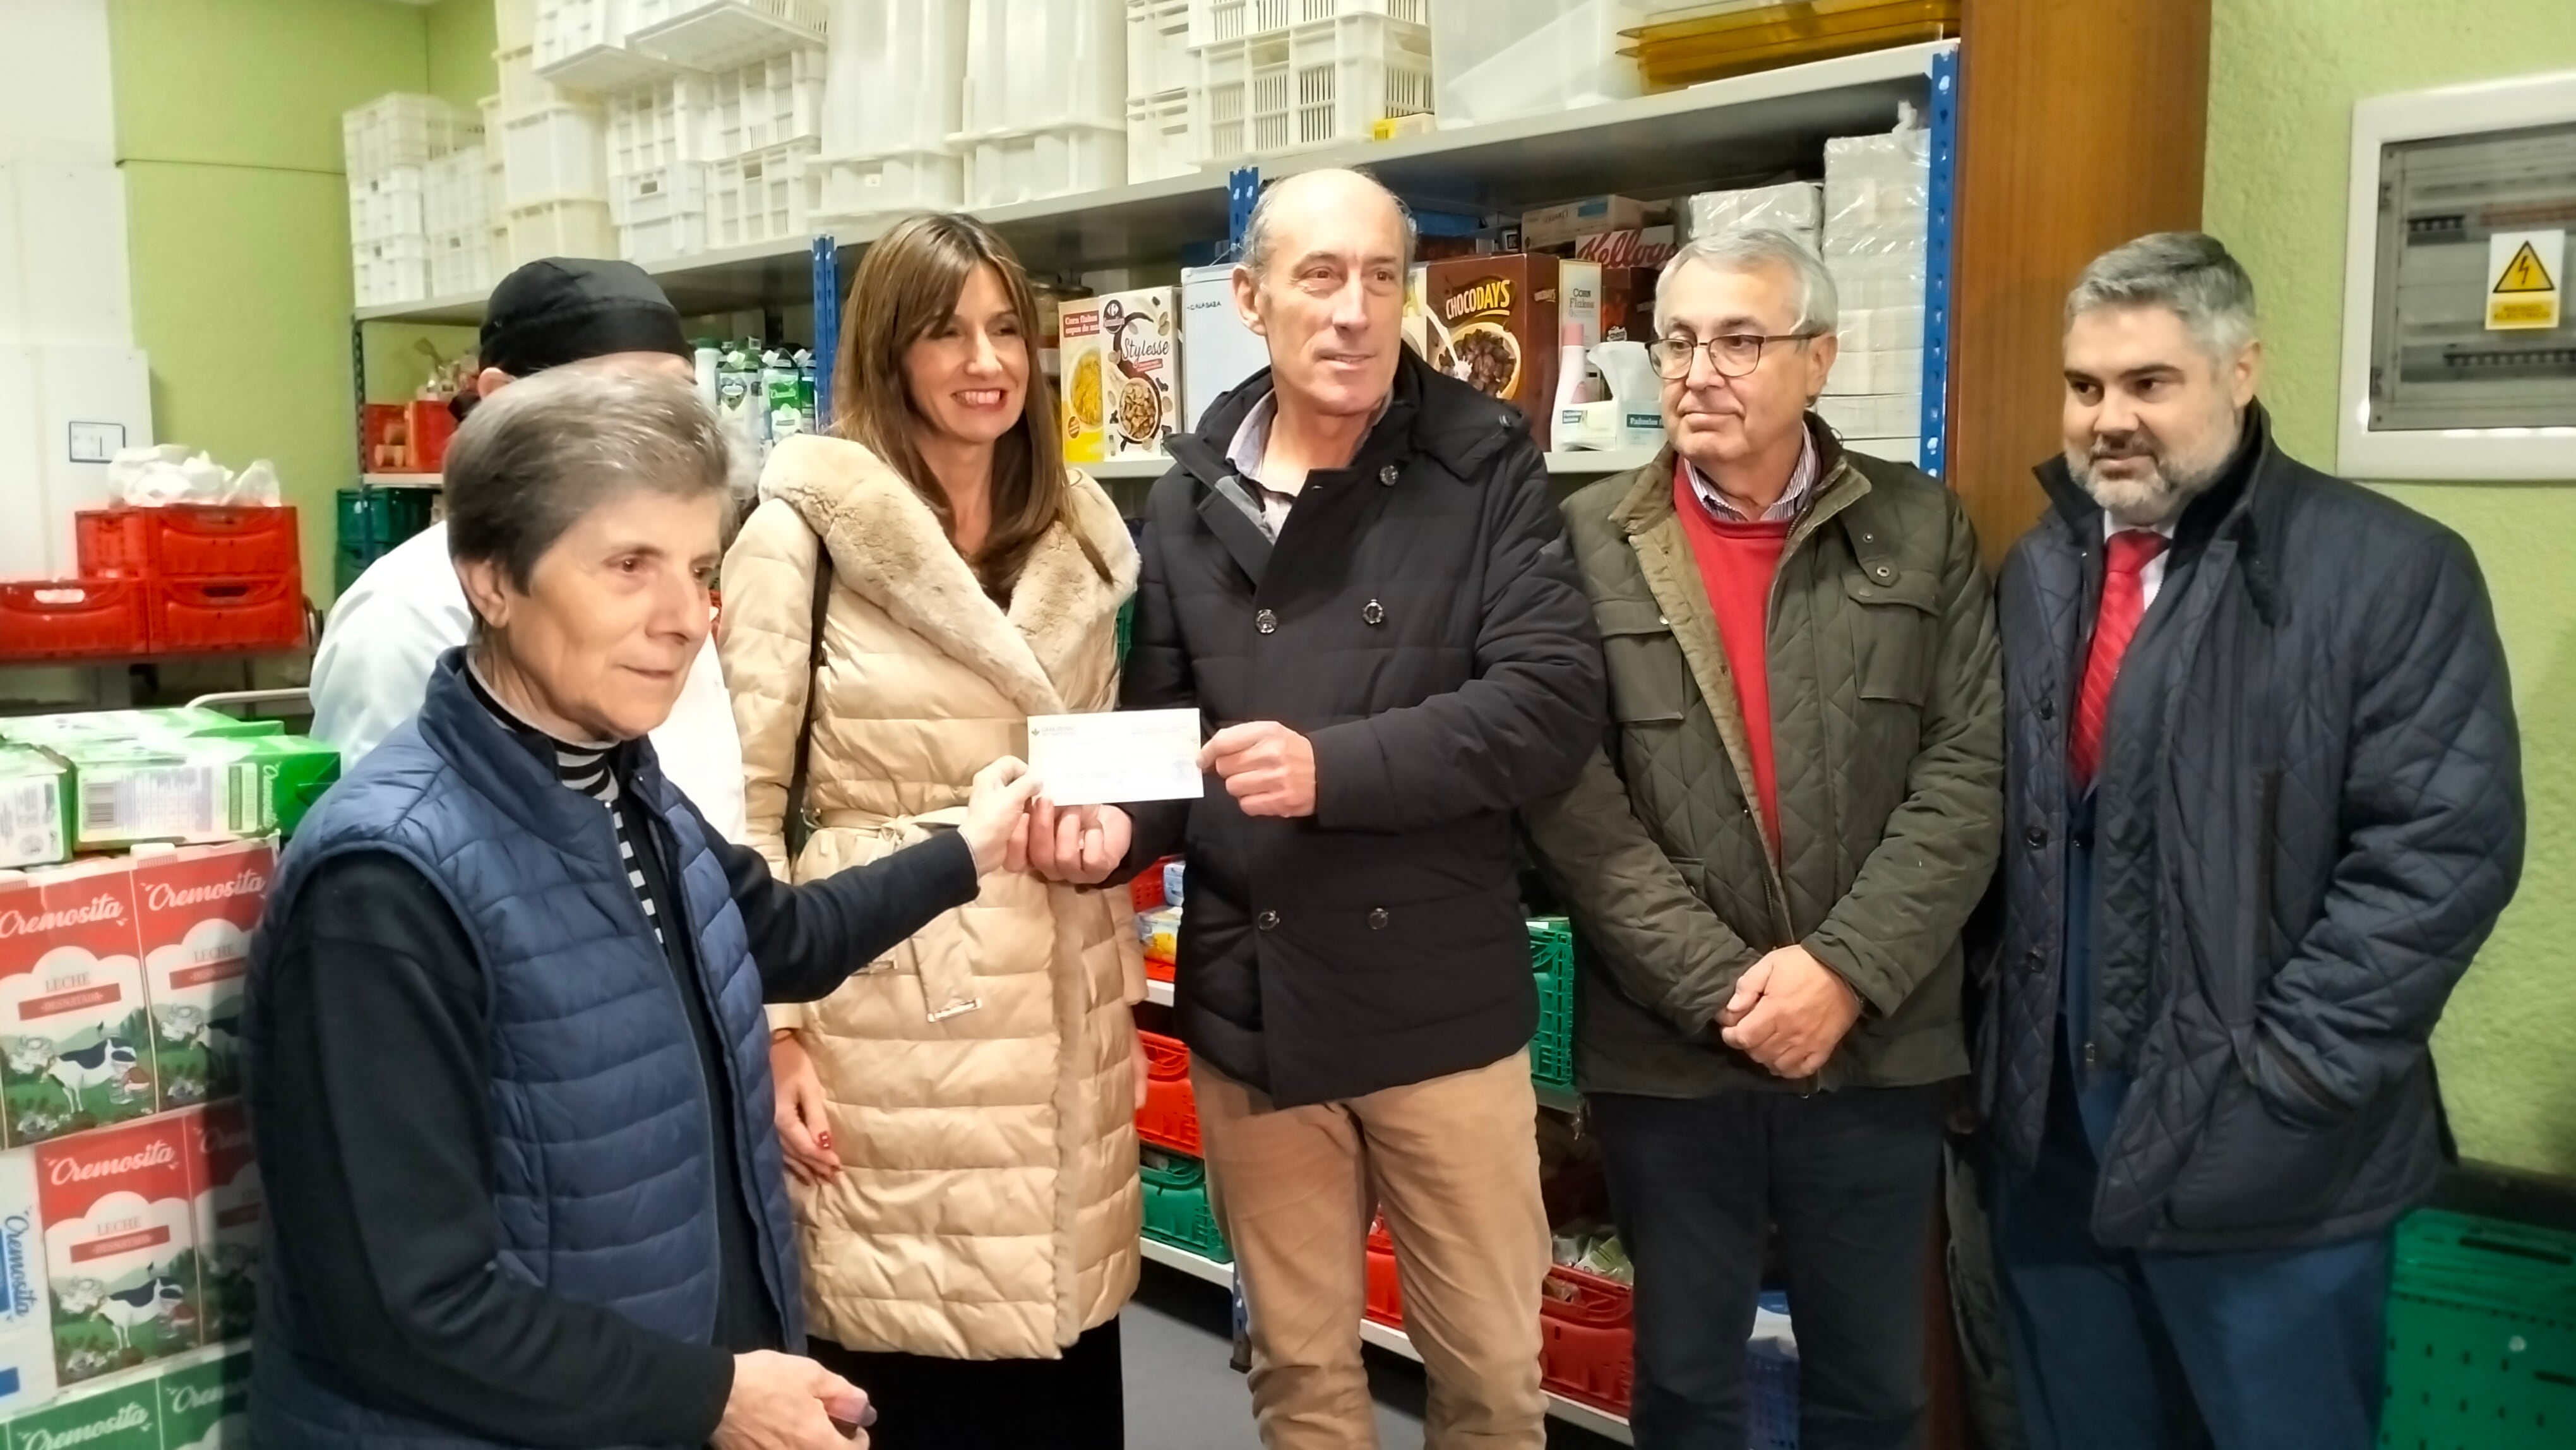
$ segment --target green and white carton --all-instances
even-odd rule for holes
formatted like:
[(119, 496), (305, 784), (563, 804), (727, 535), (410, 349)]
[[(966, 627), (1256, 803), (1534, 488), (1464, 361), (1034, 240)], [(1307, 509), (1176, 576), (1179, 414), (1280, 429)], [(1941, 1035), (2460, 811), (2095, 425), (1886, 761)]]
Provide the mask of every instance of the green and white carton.
[(148, 1374), (119, 1379), (112, 1387), (80, 1393), (9, 1421), (6, 1436), (8, 1450), (163, 1450), (160, 1417), (160, 1393), (156, 1376)]
[(135, 709), (85, 711), (0, 718), (0, 741), (44, 746), (92, 741), (112, 741), (202, 737), (256, 737), (284, 734), (283, 722), (273, 719), (245, 719), (199, 705)]
[(251, 1443), (249, 1431), (250, 1351), (237, 1345), (227, 1350), (208, 1350), (193, 1360), (178, 1362), (163, 1370), (159, 1378), (161, 1450), (246, 1450)]
[(60, 862), (69, 855), (70, 836), (67, 827), (67, 769), (60, 761), (35, 747), (0, 743), (0, 868), (16, 868)]
[(193, 843), (291, 833), (310, 807), (340, 774), (337, 748), (301, 735), (270, 735), (246, 738), (198, 737), (54, 744), (48, 748), (69, 765), (73, 847), (77, 851), (115, 850), (150, 841)]

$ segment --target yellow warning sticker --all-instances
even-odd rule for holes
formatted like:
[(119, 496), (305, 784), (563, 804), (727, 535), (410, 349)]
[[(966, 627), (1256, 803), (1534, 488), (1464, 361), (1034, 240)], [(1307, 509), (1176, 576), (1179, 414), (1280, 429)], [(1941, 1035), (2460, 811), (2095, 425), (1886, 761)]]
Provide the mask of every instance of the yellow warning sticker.
[(2485, 326), (2490, 330), (2553, 329), (2561, 325), (2566, 233), (2565, 229), (2492, 233), (2486, 271)]

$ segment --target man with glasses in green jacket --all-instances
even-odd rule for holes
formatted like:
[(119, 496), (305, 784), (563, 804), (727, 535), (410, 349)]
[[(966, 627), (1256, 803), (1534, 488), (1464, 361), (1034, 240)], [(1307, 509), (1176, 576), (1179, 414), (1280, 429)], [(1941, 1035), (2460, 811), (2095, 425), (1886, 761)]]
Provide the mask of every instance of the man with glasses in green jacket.
[(1969, 1070), (1962, 1024), (1962, 928), (1997, 863), (2001, 814), (2001, 697), (1991, 593), (1964, 510), (1939, 483), (1907, 465), (1851, 454), (1810, 410), (1835, 361), (1837, 306), (1831, 276), (1788, 235), (1755, 230), (1695, 241), (1663, 269), (1652, 352), (1669, 444), (1647, 467), (1576, 493), (1563, 512), (1604, 643), (1612, 702), (1611, 734), (1572, 787), (1526, 811), (1536, 857), (1572, 913), (1583, 952), (1577, 1074), (1606, 1156), (1618, 1233), (1636, 1268), (1635, 1440), (1641, 1448), (1745, 1444), (1744, 1349), (1772, 1228), (1800, 1345), (1803, 1443), (1811, 1450), (1916, 1446), (1924, 1411), (1925, 1271), (1949, 1086)]

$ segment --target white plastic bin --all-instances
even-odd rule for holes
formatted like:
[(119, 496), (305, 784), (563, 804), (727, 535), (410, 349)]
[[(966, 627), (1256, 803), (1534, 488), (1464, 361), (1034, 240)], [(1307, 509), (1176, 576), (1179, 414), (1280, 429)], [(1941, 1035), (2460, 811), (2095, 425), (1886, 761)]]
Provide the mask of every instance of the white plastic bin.
[(945, 149), (936, 151), (900, 152), (877, 156), (830, 157), (811, 164), (821, 169), (820, 216), (814, 223), (819, 230), (837, 221), (921, 210), (953, 211), (965, 207), (965, 159)]
[(1139, 101), (1157, 99), (1190, 86), (1197, 78), (1191, 54), (1190, 0), (1127, 0), (1127, 95), (1131, 108)]
[(832, 19), (821, 135), (824, 155), (836, 158), (885, 157), (901, 154), (953, 152), (948, 138), (961, 130), (967, 31), (966, 7), (951, 0), (838, 0)]
[(548, 81), (578, 90), (600, 92), (641, 84), (672, 70), (669, 61), (632, 49), (624, 43), (630, 0), (537, 0), (533, 56), (535, 68)]
[(430, 260), (429, 295), (441, 298), (457, 297), (487, 292), (495, 280), (491, 266), (490, 229), (479, 225), (467, 230), (434, 235), (429, 238)]
[(703, 251), (707, 245), (708, 168), (705, 163), (683, 162), (621, 176), (611, 197), (611, 212), (618, 231), (619, 255), (630, 261), (649, 263)]
[(683, 162), (705, 162), (715, 156), (712, 79), (704, 75), (683, 72), (636, 89), (612, 94), (605, 99), (607, 172), (612, 179)]
[(607, 204), (598, 200), (560, 200), (512, 210), (507, 214), (508, 268), (549, 257), (604, 258), (615, 256), (615, 233)]
[(685, 67), (712, 71), (736, 67), (794, 48), (820, 46), (826, 39), (830, 21), (830, 0), (628, 0), (627, 41), (630, 47)]
[(808, 48), (781, 53), (712, 75), (711, 100), (713, 115), (712, 158), (744, 155), (796, 142), (811, 141), (820, 146), (827, 57), (822, 50)]
[(363, 244), (398, 237), (424, 234), (426, 229), (425, 178), (428, 166), (404, 166), (391, 169), (373, 177), (350, 181), (350, 233), (353, 244)]
[(536, 0), (494, 0), (496, 48), (502, 50), (532, 47), (534, 43), (536, 16)]
[(393, 93), (343, 113), (345, 173), (354, 180), (373, 177), (398, 167), (415, 167), (482, 139), (479, 118), (457, 110), (435, 96)]
[(489, 211), (484, 148), (480, 145), (461, 149), (429, 164), (425, 173), (423, 192), (423, 219), (425, 232), (434, 237), (469, 231), (479, 232), (488, 225)]
[(1618, 53), (1634, 44), (1620, 33), (1641, 23), (1638, 6), (1625, 0), (1477, 0), (1473, 5), (1435, 5), (1430, 14), (1436, 109), (1443, 129), (1630, 98), (1642, 94), (1642, 81), (1636, 59)]
[(429, 250), (426, 236), (411, 235), (353, 244), (353, 280), (357, 306), (377, 306), (422, 300), (429, 296)]
[(1047, 128), (1084, 127), (1123, 131), (1127, 102), (1125, 0), (965, 0), (969, 7), (962, 128), (969, 138), (1029, 132)]
[(1201, 76), (1196, 154), (1200, 165), (1222, 165), (1241, 159), (1366, 138), (1380, 119), (1431, 111), (1433, 87), (1429, 29), (1364, 13), (1195, 49)]
[(1121, 127), (1072, 126), (993, 134), (976, 138), (967, 163), (969, 206), (988, 208), (1115, 187), (1125, 183), (1127, 128)]
[(820, 141), (808, 140), (717, 161), (710, 166), (708, 218), (709, 246), (722, 249), (811, 237), (811, 219), (820, 209), (821, 169), (813, 165)]
[(1193, 146), (1199, 92), (1185, 89), (1164, 96), (1131, 101), (1128, 114), (1126, 181), (1133, 183), (1190, 173), (1196, 169)]
[(499, 84), (497, 115), (487, 118), (486, 133), (497, 138), (500, 119), (524, 115), (552, 106), (596, 103), (592, 93), (570, 88), (546, 79), (537, 72), (533, 46), (495, 51), (494, 58)]
[[(1416, 25), (1429, 25), (1435, 0), (1190, 0), (1192, 46), (1198, 46), (1251, 38), (1284, 30), (1297, 25), (1365, 14)], [(1441, 0), (1446, 5), (1482, 9), (1489, 0)]]
[(604, 157), (604, 119), (601, 111), (591, 107), (555, 106), (505, 122), (506, 197), (512, 210), (548, 201), (569, 199), (605, 202), (607, 191)]

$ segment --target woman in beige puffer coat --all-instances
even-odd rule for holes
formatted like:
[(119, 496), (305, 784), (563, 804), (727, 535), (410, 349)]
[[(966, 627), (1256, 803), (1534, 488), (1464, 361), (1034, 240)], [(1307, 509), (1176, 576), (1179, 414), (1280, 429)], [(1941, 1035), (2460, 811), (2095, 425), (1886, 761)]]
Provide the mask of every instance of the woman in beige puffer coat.
[[(750, 840), (782, 875), (805, 881), (886, 853), (956, 821), (976, 771), (1001, 755), (1025, 755), (1028, 715), (1110, 709), (1116, 700), (1115, 615), (1135, 584), (1137, 559), (1124, 523), (1099, 486), (1062, 466), (1025, 277), (1000, 240), (970, 218), (939, 216), (909, 220), (870, 249), (855, 280), (836, 379), (835, 434), (782, 441), (761, 479), (762, 502), (725, 558), (719, 647), (744, 747)], [(872, 1394), (877, 1450), (923, 1445), (1062, 1450), (1121, 1443), (1116, 1315), (1137, 1282), (1140, 1205), (1134, 1120), (1138, 1051), (1130, 1007), (1145, 991), (1129, 895), (997, 872), (974, 904), (948, 914), (820, 1003), (773, 1013), (779, 1127), (793, 1173), (814, 1356)], [(791, 865), (785, 826), (799, 737), (810, 723), (804, 815), (813, 832)], [(811, 647), (818, 567), (830, 568), (820, 653)]]

